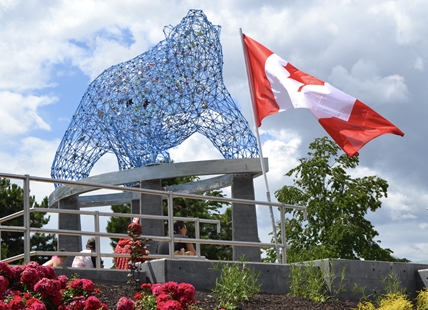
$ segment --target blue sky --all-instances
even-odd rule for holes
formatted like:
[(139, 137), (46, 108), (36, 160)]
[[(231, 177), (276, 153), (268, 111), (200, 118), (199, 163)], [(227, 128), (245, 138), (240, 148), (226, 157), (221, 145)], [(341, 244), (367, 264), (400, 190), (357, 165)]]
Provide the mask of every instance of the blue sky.
[[(427, 1), (326, 1), (244, 1), (240, 0), (198, 1), (42, 1), (0, 0), (0, 172), (49, 177), (51, 165), (57, 148), (86, 88), (93, 79), (110, 66), (137, 56), (164, 39), (163, 26), (178, 24), (190, 9), (202, 9), (213, 24), (220, 25), (224, 59), (223, 73), (225, 85), (252, 127), (253, 120), (240, 38), (239, 29), (300, 69), (329, 83), (364, 102), (393, 123), (406, 134), (403, 138), (393, 135), (385, 135), (370, 142), (360, 152), (360, 167), (353, 173), (357, 176), (376, 175), (389, 182), (388, 198), (384, 199), (382, 208), (368, 216), (380, 234), (381, 246), (392, 249), (396, 257), (405, 257), (413, 261), (425, 260), (428, 253), (428, 244), (425, 237), (428, 227), (428, 167), (425, 163), (428, 153), (424, 137), (428, 128), (427, 82), (428, 30), (426, 23)], [(306, 156), (309, 143), (326, 134), (308, 111), (292, 110), (266, 118), (261, 129), (264, 155), (269, 158), (269, 185), (272, 193), (292, 181), (283, 175), (298, 164), (298, 159)], [(169, 153), (176, 162), (222, 158), (217, 150), (202, 136), (193, 136)], [(270, 230), (270, 220), (267, 210), (259, 210), (259, 230), (261, 239), (268, 240), (267, 234)], [(113, 157), (102, 160), (91, 173), (95, 174), (118, 169)], [(38, 185), (31, 192), (41, 198), (52, 193), (53, 187)], [(265, 200), (264, 181), (260, 178), (255, 181), (257, 199)]]

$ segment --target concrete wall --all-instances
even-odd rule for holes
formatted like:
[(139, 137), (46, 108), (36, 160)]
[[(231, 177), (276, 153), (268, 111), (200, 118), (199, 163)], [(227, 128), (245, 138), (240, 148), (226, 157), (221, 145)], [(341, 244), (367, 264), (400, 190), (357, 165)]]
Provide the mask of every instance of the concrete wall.
[[(330, 294), (341, 300), (359, 301), (363, 295), (375, 297), (385, 293), (388, 286), (388, 280), (398, 281), (402, 290), (409, 294), (411, 298), (416, 298), (417, 292), (428, 286), (428, 265), (405, 263), (397, 263), (370, 261), (346, 260), (334, 259), (306, 262), (306, 266), (313, 268), (319, 268), (323, 271), (327, 283), (331, 283)], [(138, 274), (140, 283), (148, 282), (153, 283), (164, 283), (170, 281), (191, 283), (197, 290), (209, 292), (215, 287), (216, 280), (220, 275), (220, 271), (212, 265), (233, 264), (233, 262), (226, 262), (191, 259), (157, 259), (143, 263)], [(248, 262), (246, 266), (259, 274), (260, 294), (286, 294), (290, 292), (290, 284), (292, 267), (290, 265)], [(71, 278), (74, 274), (82, 278), (88, 278), (97, 283), (127, 284), (129, 271), (128, 270), (67, 268), (55, 268), (58, 275), (64, 274)], [(344, 277), (343, 281), (339, 278), (344, 268)]]
[[(425, 277), (425, 284), (428, 282), (428, 265), (405, 263), (397, 263), (370, 261), (346, 260), (335, 259), (331, 260), (327, 259), (305, 263), (314, 268), (319, 268), (323, 271), (327, 283), (331, 283), (330, 294), (342, 300), (349, 300), (358, 301), (363, 296), (376, 296), (384, 294), (393, 281), (398, 281), (402, 290), (414, 298), (425, 285), (421, 277)], [(197, 290), (210, 291), (215, 287), (216, 279), (221, 275), (219, 271), (214, 270), (213, 264), (228, 264), (232, 262), (202, 261), (179, 259), (160, 259), (147, 262), (142, 265), (142, 269), (145, 273), (148, 280), (153, 283), (173, 281), (180, 282), (187, 282), (193, 284)], [(246, 265), (259, 273), (260, 293), (269, 294), (286, 294), (290, 292), (291, 269), (290, 265), (263, 263), (250, 263)], [(423, 275), (417, 271), (427, 269)], [(344, 279), (341, 281), (341, 275), (344, 268)]]

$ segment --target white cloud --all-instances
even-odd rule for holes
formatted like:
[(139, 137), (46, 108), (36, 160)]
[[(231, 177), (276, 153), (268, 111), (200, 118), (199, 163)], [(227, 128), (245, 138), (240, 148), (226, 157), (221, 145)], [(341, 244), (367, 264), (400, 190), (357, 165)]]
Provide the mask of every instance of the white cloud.
[(6, 135), (11, 136), (23, 134), (35, 129), (50, 130), (50, 126), (37, 114), (37, 108), (48, 105), (58, 100), (53, 97), (44, 96), (24, 95), (8, 91), (0, 91), (0, 135)]
[[(351, 73), (342, 66), (336, 66), (333, 70), (328, 80), (331, 81), (332, 85), (354, 96), (370, 105), (368, 101), (375, 103), (402, 102), (407, 102), (409, 99), (409, 92), (404, 77), (397, 74), (395, 74), (383, 77), (377, 75), (377, 68), (374, 62), (366, 62), (363, 60), (359, 60), (352, 68)], [(346, 91), (352, 87), (355, 91)]]

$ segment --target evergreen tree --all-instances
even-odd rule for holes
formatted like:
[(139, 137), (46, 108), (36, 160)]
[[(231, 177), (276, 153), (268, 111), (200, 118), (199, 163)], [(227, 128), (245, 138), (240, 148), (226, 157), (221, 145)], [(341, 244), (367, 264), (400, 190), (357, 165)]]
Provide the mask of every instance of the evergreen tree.
[[(22, 188), (16, 184), (11, 183), (9, 179), (1, 178), (0, 181), (0, 216), (1, 218), (23, 210), (24, 206), (24, 192)], [(1, 253), (1, 259), (10, 258), (24, 253), (24, 234), (21, 232), (11, 232), (1, 231), (1, 242), (2, 246)], [(57, 240), (55, 235), (35, 233), (31, 235), (30, 242), (31, 251), (37, 250), (42, 251), (55, 251), (57, 246)], [(30, 226), (36, 228), (40, 228), (49, 223), (50, 217), (42, 212), (32, 212), (30, 215)], [(4, 226), (24, 226), (24, 216), (19, 216), (1, 223)], [(30, 207), (41, 208), (48, 208), (48, 198), (46, 197), (42, 200), (41, 204), (36, 203), (34, 196), (30, 196)], [(30, 259), (41, 263), (45, 262), (50, 257), (33, 257)]]

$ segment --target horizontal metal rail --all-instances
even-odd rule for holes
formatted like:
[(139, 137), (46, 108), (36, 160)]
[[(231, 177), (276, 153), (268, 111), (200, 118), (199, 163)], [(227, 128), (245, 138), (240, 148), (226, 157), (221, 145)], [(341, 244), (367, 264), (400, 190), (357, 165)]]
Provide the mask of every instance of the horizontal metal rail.
[[(99, 252), (90, 253), (70, 252), (31, 251), (29, 241), (30, 234), (39, 233), (79, 236), (94, 236), (99, 248), (99, 238), (128, 238), (126, 234), (99, 232), (99, 220), (101, 216), (164, 220), (168, 221), (170, 236), (165, 237), (146, 235), (142, 235), (141, 238), (156, 241), (170, 242), (170, 255), (149, 254), (147, 258), (173, 257), (177, 256), (172, 252), (174, 242), (189, 242), (189, 238), (178, 238), (173, 235), (172, 224), (174, 220), (190, 221), (195, 223), (195, 239), (190, 239), (192, 243), (196, 243), (197, 258), (201, 258), (200, 249), (201, 244), (254, 247), (262, 248), (275, 247), (284, 251), (282, 262), (286, 263), (285, 250), (290, 247), (285, 243), (284, 209), (294, 209), (303, 211), (306, 218), (306, 207), (279, 203), (244, 199), (208, 196), (138, 188), (103, 184), (89, 183), (78, 181), (60, 180), (34, 176), (0, 173), (0, 178), (4, 178), (22, 180), (24, 184), (24, 203), (23, 210), (0, 218), (0, 231), (21, 232), (26, 236), (24, 244), (24, 253), (4, 260), (10, 262), (20, 260), (30, 261), (30, 256), (47, 256), (51, 255), (72, 256), (97, 256), (98, 267), (101, 257), (127, 257), (126, 254), (105, 253)], [(182, 217), (174, 217), (172, 211), (173, 198), (185, 198), (197, 200), (207, 200), (228, 203), (236, 203), (278, 207), (281, 213), (282, 243), (277, 245), (270, 243), (200, 239), (200, 223), (217, 224), (217, 232), (220, 233), (220, 222), (216, 220)], [(167, 197), (168, 207), (168, 215), (163, 216), (159, 215), (129, 214), (94, 211), (45, 208), (31, 208), (29, 196), (30, 190), (30, 181), (89, 187), (97, 189), (139, 193)], [(84, 231), (38, 228), (30, 227), (30, 212), (39, 212), (65, 214), (77, 214), (95, 217), (95, 231)], [(6, 226), (1, 223), (24, 215), (24, 226)]]

